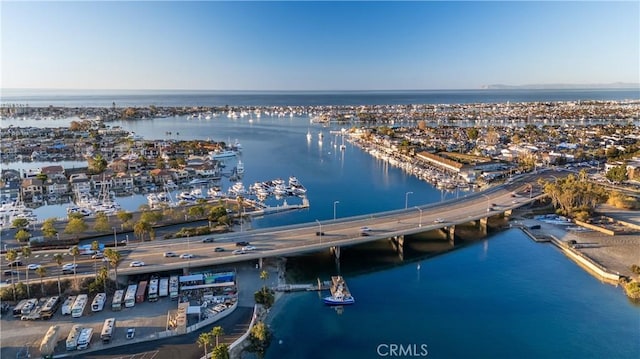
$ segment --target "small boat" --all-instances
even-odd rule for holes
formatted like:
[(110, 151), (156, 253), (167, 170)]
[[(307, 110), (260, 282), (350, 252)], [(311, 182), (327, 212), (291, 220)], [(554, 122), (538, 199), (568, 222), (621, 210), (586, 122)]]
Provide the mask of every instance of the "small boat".
[(331, 292), (331, 296), (325, 297), (323, 298), (323, 302), (328, 305), (349, 305), (355, 303), (355, 298), (351, 295), (345, 282), (342, 276), (333, 276), (330, 290)]
[(237, 174), (243, 174), (244, 172), (244, 164), (239, 159), (236, 169)]
[(310, 142), (312, 138), (312, 134), (308, 131), (306, 135), (307, 141), (308, 141)]

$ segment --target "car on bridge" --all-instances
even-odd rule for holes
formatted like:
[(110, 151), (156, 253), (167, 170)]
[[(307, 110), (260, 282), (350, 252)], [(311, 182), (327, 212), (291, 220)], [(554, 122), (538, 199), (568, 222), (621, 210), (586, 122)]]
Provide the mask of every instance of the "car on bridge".
[(246, 246), (242, 247), (242, 250), (245, 251), (252, 251), (256, 249), (256, 247), (254, 246), (248, 245), (250, 246)]
[(41, 267), (43, 267), (39, 264), (30, 264), (26, 267), (30, 270), (36, 270), (40, 268)]
[(221, 247), (217, 247), (213, 250), (216, 252), (224, 252), (225, 250), (225, 249)]
[(237, 249), (239, 250), (234, 250), (232, 253), (232, 254), (237, 255), (246, 254), (247, 252), (241, 249)]
[(177, 257), (178, 255), (174, 252), (164, 252), (163, 256), (168, 258), (169, 257)]
[(214, 242), (214, 238), (212, 237), (207, 237), (203, 239), (202, 238), (202, 243), (210, 243)]
[(360, 228), (360, 231), (363, 232), (370, 232), (371, 230), (372, 229), (366, 226), (364, 226)]
[(19, 266), (23, 266), (23, 264), (20, 260), (16, 260), (16, 261), (11, 262), (7, 265), (10, 267)]
[(182, 259), (189, 259), (194, 257), (194, 255), (189, 253), (184, 253), (179, 256)]
[(141, 267), (145, 265), (146, 264), (142, 261), (132, 261), (129, 266), (132, 267)]
[(104, 254), (101, 252), (97, 252), (90, 258), (95, 259), (99, 259), (104, 258)]
[(250, 245), (250, 242), (246, 241), (239, 241), (238, 243), (237, 241), (235, 245), (238, 247), (242, 247)]
[(434, 221), (434, 223), (444, 223), (445, 221), (444, 219), (440, 218), (436, 218)]

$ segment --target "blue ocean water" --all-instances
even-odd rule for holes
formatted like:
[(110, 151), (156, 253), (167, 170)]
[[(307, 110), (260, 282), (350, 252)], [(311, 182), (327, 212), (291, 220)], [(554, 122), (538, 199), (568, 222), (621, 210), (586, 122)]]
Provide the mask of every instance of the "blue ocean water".
[(1, 104), (21, 104), (35, 107), (48, 105), (79, 107), (104, 106), (110, 107), (114, 102), (118, 107), (133, 106), (252, 106), (300, 106), (345, 105), (408, 104), (437, 104), (517, 102), (599, 100), (640, 99), (640, 89), (569, 89), (551, 90), (547, 89), (531, 90), (516, 89), (500, 90), (495, 89), (469, 90), (425, 90), (403, 91), (311, 91), (293, 92), (271, 91), (190, 91), (168, 90), (33, 90), (2, 89), (0, 99)]
[[(428, 357), (448, 358), (579, 357), (599, 357), (634, 358), (640, 356), (640, 309), (628, 302), (620, 289), (599, 282), (550, 246), (533, 243), (517, 231), (508, 231), (494, 236), (485, 242), (429, 259), (421, 259), (421, 252), (415, 250), (404, 265), (382, 242), (360, 250), (345, 250), (340, 269), (336, 268), (332, 258), (325, 252), (291, 262), (291, 271), (312, 282), (317, 274), (323, 277), (340, 272), (346, 276), (357, 303), (340, 314), (322, 305), (317, 293), (292, 294), (277, 304), (272, 325), (276, 336), (267, 358), (376, 358), (378, 344), (428, 345)], [(244, 184), (295, 175), (307, 188), (311, 207), (306, 210), (276, 214), (254, 219), (250, 225), (255, 228), (332, 219), (335, 207), (337, 218), (403, 208), (406, 199), (411, 206), (462, 196), (465, 192), (442, 192), (348, 144), (345, 151), (338, 150), (336, 137), (328, 131), (341, 129), (311, 124), (307, 117), (281, 118), (264, 116), (260, 118), (188, 120), (184, 117), (112, 122), (108, 125), (122, 127), (148, 139), (208, 139), (233, 142), (237, 138), (245, 148), (240, 158), (245, 166)], [(231, 94), (192, 93), (186, 94), (159, 93), (116, 94), (94, 93), (44, 94), (2, 99), (3, 103), (18, 102), (36, 105), (110, 106), (114, 100), (119, 106), (174, 105), (250, 105), (446, 103), (526, 101), (606, 100), (639, 99), (640, 95), (635, 90), (560, 90), (510, 91), (472, 91), (379, 93)], [(3, 120), (1, 126), (66, 126), (70, 120), (41, 121), (27, 120)], [(64, 215), (63, 206), (51, 207), (44, 217)], [(141, 197), (120, 198), (134, 210)], [(324, 134), (322, 144), (317, 140), (320, 132)], [(305, 139), (308, 131), (312, 133), (312, 141)], [(412, 244), (420, 249), (421, 241)]]
[[(274, 359), (303, 358), (377, 358), (388, 352), (388, 347), (377, 347), (382, 344), (393, 344), (420, 348), (424, 343), (430, 358), (637, 358), (640, 352), (640, 309), (630, 304), (620, 289), (598, 281), (568, 259), (550, 244), (536, 244), (517, 229), (494, 235), (486, 241), (426, 260), (415, 261), (386, 270), (357, 275), (344, 274), (356, 301), (354, 305), (344, 307), (341, 314), (323, 304), (317, 292), (288, 294), (276, 304), (270, 325), (276, 335), (265, 357)], [(324, 266), (329, 270), (336, 265), (327, 256)]]

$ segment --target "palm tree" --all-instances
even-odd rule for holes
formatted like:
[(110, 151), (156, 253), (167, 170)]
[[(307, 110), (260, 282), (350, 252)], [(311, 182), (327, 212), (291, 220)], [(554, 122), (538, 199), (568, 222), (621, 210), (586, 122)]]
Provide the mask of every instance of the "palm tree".
[(260, 278), (263, 282), (263, 290), (266, 289), (266, 280), (268, 279), (269, 275), (267, 271), (266, 270), (262, 270), (260, 274)]
[(107, 291), (107, 287), (108, 271), (107, 267), (103, 266), (102, 266), (96, 276), (96, 280), (98, 281), (102, 281), (105, 294)]
[(44, 287), (43, 280), (43, 279), (47, 272), (46, 268), (42, 266), (41, 266), (36, 269), (36, 273), (39, 275), (41, 284), (41, 291), (44, 298), (45, 295)]
[(79, 254), (80, 252), (78, 246), (74, 246), (70, 249), (70, 253), (73, 257), (74, 269), (74, 281), (77, 285), (77, 276), (76, 262), (76, 258)]
[(94, 240), (91, 244), (91, 249), (94, 254), (94, 271), (97, 278), (97, 266), (96, 262), (97, 258), (97, 255), (96, 255), (99, 249), (99, 242), (96, 240)]
[(30, 299), (30, 294), (29, 275), (29, 271), (28, 267), (29, 263), (29, 259), (31, 255), (31, 251), (30, 247), (26, 246), (22, 246), (22, 256), (24, 257), (25, 261), (25, 267), (27, 290), (27, 295)]
[[(60, 276), (61, 268), (63, 260), (63, 256), (61, 253), (57, 253), (55, 254), (54, 254), (53, 258), (58, 266), (59, 268), (57, 275), (58, 288), (59, 296), (61, 296), (61, 289)], [(75, 267), (74, 270), (75, 272)]]
[(145, 221), (138, 221), (134, 226), (134, 234), (142, 241), (144, 241), (144, 235), (150, 231), (152, 227), (150, 223)]
[(211, 344), (212, 338), (212, 336), (210, 332), (206, 332), (208, 333), (201, 333), (197, 340), (198, 346), (200, 347), (204, 347), (204, 356), (206, 359), (207, 355), (207, 347)]
[(220, 326), (216, 326), (212, 329), (211, 333), (215, 338), (215, 340), (216, 348), (219, 344), (219, 337), (225, 334), (223, 328)]
[(221, 345), (216, 345), (212, 352), (212, 356), (210, 356), (214, 359), (228, 359), (230, 358), (229, 353), (229, 348), (227, 344), (219, 344)]
[(117, 266), (120, 260), (121, 260), (121, 256), (120, 252), (117, 251), (110, 248), (108, 248), (104, 251), (104, 255), (109, 261), (108, 263), (114, 268), (115, 276), (114, 280), (116, 285), (116, 290), (118, 286), (117, 275)]
[[(9, 249), (6, 253), (6, 260), (10, 263), (14, 262), (17, 258), (18, 255), (17, 250), (13, 249)], [(14, 301), (16, 301), (15, 281), (13, 280), (14, 266), (11, 266), (11, 279), (13, 290)]]

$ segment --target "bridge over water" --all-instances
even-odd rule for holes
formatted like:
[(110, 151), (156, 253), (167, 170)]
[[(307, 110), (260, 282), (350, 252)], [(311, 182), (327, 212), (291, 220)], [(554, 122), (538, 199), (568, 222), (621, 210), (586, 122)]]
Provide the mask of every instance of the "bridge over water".
[[(402, 251), (404, 236), (439, 230), (445, 233), (448, 240), (455, 244), (456, 226), (473, 222), (478, 230), (486, 235), (487, 222), (490, 217), (510, 215), (512, 210), (527, 205), (542, 195), (537, 187), (537, 180), (542, 177), (551, 178), (559, 173), (547, 171), (528, 175), (482, 192), (472, 193), (460, 198), (437, 203), (397, 210), (344, 218), (278, 227), (216, 235), (214, 243), (202, 243), (201, 238), (181, 239), (147, 242), (128, 246), (118, 270), (118, 275), (130, 275), (182, 269), (186, 273), (194, 268), (228, 264), (249, 260), (260, 260), (269, 257), (291, 256), (304, 253), (331, 249), (338, 259), (341, 247), (355, 245), (383, 239), (392, 239), (398, 251)], [(232, 254), (233, 250), (238, 249), (235, 243), (240, 241), (250, 242), (256, 248), (243, 254)], [(195, 256), (189, 259), (165, 258), (163, 253), (169, 251), (177, 253), (190, 253)], [(145, 267), (128, 267), (132, 261), (144, 261)], [(224, 248), (223, 252), (214, 251), (215, 247)]]

